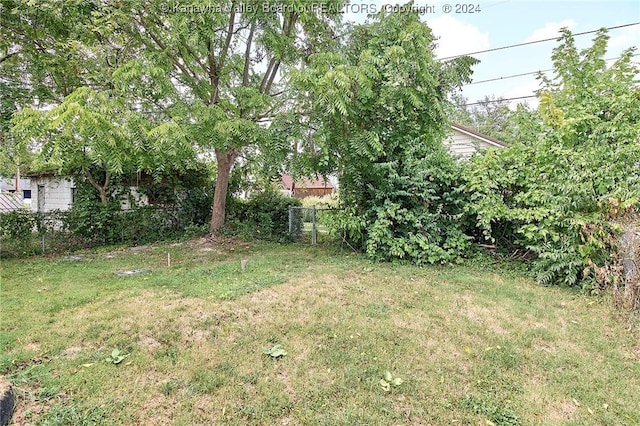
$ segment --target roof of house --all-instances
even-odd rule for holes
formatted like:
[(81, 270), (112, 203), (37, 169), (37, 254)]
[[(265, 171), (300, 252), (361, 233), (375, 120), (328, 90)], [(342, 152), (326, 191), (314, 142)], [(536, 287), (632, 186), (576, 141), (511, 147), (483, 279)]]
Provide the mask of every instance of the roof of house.
[(0, 193), (0, 212), (7, 212), (17, 210), (21, 208), (23, 203), (21, 195), (13, 193)]
[[(332, 189), (333, 187), (332, 183), (328, 180), (321, 176), (315, 179), (310, 179), (304, 178), (295, 180), (295, 188), (325, 188)], [(285, 189), (290, 190), (294, 181), (291, 175), (283, 175), (281, 179), (281, 183)]]
[(48, 177), (52, 177), (57, 176), (62, 177), (64, 177), (57, 172), (58, 171), (52, 170), (42, 170), (44, 171), (31, 172), (26, 174), (27, 177), (31, 178)]
[(453, 129), (485, 142), (491, 145), (501, 147), (507, 147), (508, 145), (504, 142), (483, 134), (461, 125), (457, 124), (450, 124), (450, 127)]

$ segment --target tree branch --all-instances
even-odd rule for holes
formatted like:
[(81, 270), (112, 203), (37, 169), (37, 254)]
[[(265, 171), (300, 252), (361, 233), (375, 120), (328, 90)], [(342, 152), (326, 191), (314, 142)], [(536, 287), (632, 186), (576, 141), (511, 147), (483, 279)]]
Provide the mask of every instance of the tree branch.
[(14, 52), (6, 55), (1, 58), (0, 59), (0, 64), (14, 56), (18, 54), (20, 52)]
[(256, 25), (254, 20), (251, 25), (250, 33), (249, 33), (247, 41), (247, 46), (245, 51), (244, 64), (243, 77), (243, 81), (242, 85), (246, 87), (249, 83), (250, 59), (251, 47)]
[[(260, 89), (261, 93), (269, 93), (278, 71), (279, 67), (281, 63), (281, 57), (277, 58), (274, 56), (271, 60), (268, 67), (267, 71), (264, 76)], [(289, 19), (284, 18), (282, 32), (283, 30), (283, 36), (288, 37), (291, 35), (291, 32), (294, 27), (298, 17), (298, 16), (294, 11), (289, 17)]]
[(213, 43), (209, 42), (210, 51), (209, 60), (210, 83), (212, 87), (212, 91), (210, 100), (210, 104), (214, 104), (218, 102), (220, 90), (219, 91), (220, 73), (223, 68), (232, 40), (235, 22), (236, 12), (236, 1), (234, 0), (231, 5), (231, 14), (229, 20), (225, 42), (219, 56), (218, 64), (216, 64), (213, 56), (214, 48)]

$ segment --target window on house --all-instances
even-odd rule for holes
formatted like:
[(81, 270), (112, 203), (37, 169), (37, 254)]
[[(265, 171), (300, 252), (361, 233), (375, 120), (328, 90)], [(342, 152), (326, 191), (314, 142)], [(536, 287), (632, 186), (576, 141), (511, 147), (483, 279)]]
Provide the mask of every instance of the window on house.
[(74, 204), (76, 200), (77, 194), (77, 188), (73, 187), (72, 189), (71, 187), (71, 204)]
[(23, 190), (23, 198), (26, 199), (31, 199), (31, 190)]

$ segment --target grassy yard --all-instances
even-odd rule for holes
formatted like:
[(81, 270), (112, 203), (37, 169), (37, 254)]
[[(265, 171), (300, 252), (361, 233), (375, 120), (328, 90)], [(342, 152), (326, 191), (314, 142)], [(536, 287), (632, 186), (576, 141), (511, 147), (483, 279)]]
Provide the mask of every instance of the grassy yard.
[[(195, 240), (179, 244), (159, 245), (135, 251), (90, 252), (81, 259), (54, 257), (2, 261), (0, 372), (14, 382), (19, 401), (14, 418), (15, 424), (333, 425), (467, 424), (472, 425), (625, 425), (640, 424), (640, 332), (630, 321), (612, 311), (609, 302), (564, 289), (541, 287), (514, 273), (493, 271), (488, 266), (422, 268), (389, 264), (373, 264), (359, 256), (319, 248)], [(288, 354), (275, 360), (262, 351), (279, 343)], [(114, 271), (149, 268), (148, 274), (118, 277)], [(387, 371), (403, 382), (397, 386), (380, 383)], [(114, 349), (127, 356), (117, 363), (110, 357)], [(245, 271), (241, 267), (241, 259), (248, 259)]]

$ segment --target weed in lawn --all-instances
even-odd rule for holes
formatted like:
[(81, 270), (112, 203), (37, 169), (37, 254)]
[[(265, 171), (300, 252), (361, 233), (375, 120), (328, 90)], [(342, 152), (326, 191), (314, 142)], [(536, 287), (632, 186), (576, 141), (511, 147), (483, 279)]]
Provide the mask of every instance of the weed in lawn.
[(481, 415), (486, 416), (488, 421), (495, 425), (504, 426), (518, 426), (522, 424), (518, 418), (509, 408), (509, 404), (506, 402), (493, 402), (490, 397), (485, 396), (465, 395), (460, 402), (460, 407)]
[(171, 396), (175, 394), (179, 388), (183, 387), (182, 386), (179, 381), (172, 379), (170, 379), (163, 382), (162, 383), (160, 387), (161, 387), (161, 392), (166, 396)]

